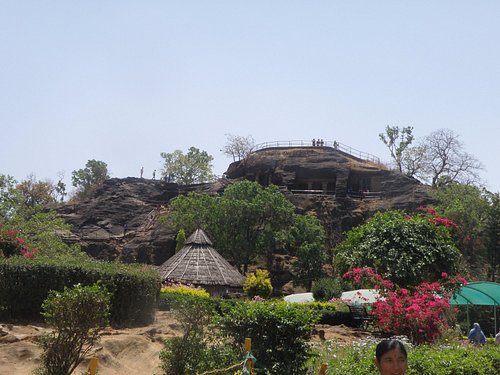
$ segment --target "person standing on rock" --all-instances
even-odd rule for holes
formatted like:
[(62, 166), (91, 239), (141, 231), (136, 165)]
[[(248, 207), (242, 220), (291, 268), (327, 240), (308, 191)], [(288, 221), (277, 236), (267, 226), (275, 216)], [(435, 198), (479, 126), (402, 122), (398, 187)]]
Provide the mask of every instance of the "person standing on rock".
[(155, 178), (156, 170), (153, 171), (152, 179), (155, 180)]
[(144, 167), (141, 167), (140, 172), (140, 178), (143, 178)]

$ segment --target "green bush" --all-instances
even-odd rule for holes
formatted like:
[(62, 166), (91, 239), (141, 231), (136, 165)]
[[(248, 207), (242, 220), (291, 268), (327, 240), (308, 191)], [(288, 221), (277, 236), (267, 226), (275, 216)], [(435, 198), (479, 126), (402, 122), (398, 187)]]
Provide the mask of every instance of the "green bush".
[(40, 312), (42, 303), (47, 297), (49, 290), (61, 291), (66, 287), (78, 284), (91, 285), (99, 281), (112, 293), (110, 322), (114, 325), (133, 325), (148, 324), (153, 321), (160, 288), (160, 278), (157, 272), (150, 267), (142, 265), (128, 265), (116, 263), (77, 259), (70, 256), (62, 256), (56, 259), (41, 257), (27, 259), (20, 257), (0, 258), (0, 319), (7, 320), (23, 319), (36, 320), (41, 320)]
[(313, 301), (315, 302), (310, 302), (302, 303), (302, 306), (309, 308), (316, 311), (331, 311), (333, 312), (338, 311), (345, 312), (349, 312), (349, 310), (346, 304), (342, 302), (327, 302)]
[(47, 324), (55, 329), (50, 333), (39, 336), (37, 343), (43, 350), (41, 365), (37, 370), (37, 374), (44, 375), (70, 375), (73, 371), (99, 340), (99, 331), (108, 324), (109, 311), (111, 294), (99, 285), (86, 286), (77, 285), (71, 288), (64, 288), (64, 292), (51, 291), (42, 306), (42, 314)]
[[(486, 345), (480, 348), (460, 345), (449, 346), (425, 345), (414, 347), (407, 346), (408, 352), (408, 369), (406, 375), (495, 375), (500, 373), (500, 345)], [(371, 375), (377, 373), (373, 361), (375, 354), (375, 347), (378, 341), (367, 341), (349, 345), (342, 345), (332, 342), (328, 342), (316, 350), (318, 355), (309, 362), (310, 368), (319, 368), (319, 363), (328, 363), (328, 375)]]
[(327, 301), (333, 298), (340, 298), (343, 291), (344, 286), (342, 280), (328, 277), (329, 278), (322, 278), (314, 282), (312, 289), (313, 296), (316, 301)]
[(318, 319), (317, 313), (299, 304), (295, 304), (279, 301), (281, 302), (249, 302), (230, 305), (221, 305), (223, 312), (221, 323), (222, 329), (238, 343), (242, 344), (247, 337), (252, 339), (252, 353), (256, 358), (256, 368), (260, 371), (267, 371), (271, 374), (303, 374), (305, 370), (305, 364), (311, 354), (309, 342), (311, 331)]
[(245, 281), (243, 288), (244, 292), (250, 297), (259, 296), (265, 298), (269, 297), (273, 290), (268, 270), (258, 269), (255, 272), (247, 275)]
[(184, 295), (174, 301), (172, 307), (175, 316), (182, 326), (184, 332), (182, 337), (174, 337), (165, 341), (164, 348), (160, 353), (161, 367), (165, 374), (172, 375), (178, 375), (193, 374), (227, 367), (239, 361), (240, 353), (235, 347), (218, 335), (218, 330), (213, 329), (214, 305), (208, 298), (202, 298)]

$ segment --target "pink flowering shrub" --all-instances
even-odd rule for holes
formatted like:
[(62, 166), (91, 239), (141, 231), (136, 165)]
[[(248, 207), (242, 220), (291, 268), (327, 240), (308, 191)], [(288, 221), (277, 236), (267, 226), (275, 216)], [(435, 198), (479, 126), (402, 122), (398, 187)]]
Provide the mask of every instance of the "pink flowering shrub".
[(466, 280), (460, 276), (450, 277), (443, 272), (439, 281), (422, 283), (412, 290), (401, 288), (397, 289), (390, 281), (384, 279), (369, 268), (356, 268), (346, 273), (343, 278), (351, 278), (356, 285), (367, 287), (370, 281), (372, 287), (380, 290), (381, 296), (373, 305), (370, 312), (374, 317), (379, 328), (384, 332), (399, 335), (406, 335), (415, 343), (433, 342), (441, 336), (442, 332), (449, 327), (449, 323), (451, 308), (448, 301), (454, 291), (461, 286), (467, 284)]
[(394, 288), (394, 284), (390, 280), (385, 280), (371, 268), (353, 268), (342, 276), (344, 280), (345, 279), (351, 280), (357, 287), (362, 288), (371, 288), (376, 289), (391, 290)]
[(432, 216), (433, 217), (429, 219), (430, 222), (435, 224), (437, 225), (441, 225), (447, 228), (456, 229), (458, 229), (458, 225), (452, 220), (448, 218), (444, 217), (441, 217), (437, 216), (437, 213), (435, 209), (424, 207), (418, 207), (417, 209), (421, 211), (425, 212)]
[(8, 257), (17, 255), (21, 255), (27, 258), (33, 258), (36, 254), (36, 249), (32, 249), (27, 245), (25, 240), (17, 235), (17, 231), (11, 228), (7, 228), (0, 223), (0, 257)]

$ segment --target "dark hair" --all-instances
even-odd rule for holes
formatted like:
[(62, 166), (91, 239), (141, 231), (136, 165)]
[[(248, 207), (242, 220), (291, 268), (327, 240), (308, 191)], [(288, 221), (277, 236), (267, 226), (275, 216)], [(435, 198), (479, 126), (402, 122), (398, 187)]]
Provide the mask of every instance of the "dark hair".
[(399, 340), (391, 339), (387, 339), (382, 341), (377, 345), (376, 350), (376, 357), (378, 361), (380, 361), (382, 356), (386, 353), (392, 350), (397, 349), (407, 358), (407, 352), (405, 347)]

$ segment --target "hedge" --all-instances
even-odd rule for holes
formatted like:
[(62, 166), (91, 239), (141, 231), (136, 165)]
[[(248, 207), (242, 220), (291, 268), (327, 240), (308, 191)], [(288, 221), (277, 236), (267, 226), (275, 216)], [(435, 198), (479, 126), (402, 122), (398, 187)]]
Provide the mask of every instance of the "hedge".
[(89, 260), (76, 259), (62, 256), (56, 259), (43, 257), (28, 259), (21, 257), (0, 258), (0, 319), (8, 321), (17, 320), (41, 320), (40, 312), (42, 303), (47, 297), (49, 290), (63, 291), (65, 287), (70, 287), (77, 284), (91, 285), (100, 280), (102, 284), (113, 294), (110, 321), (113, 326), (129, 326), (150, 324), (154, 319), (154, 312), (157, 304), (160, 288), (160, 278), (158, 273), (151, 267), (144, 265), (135, 265)]

